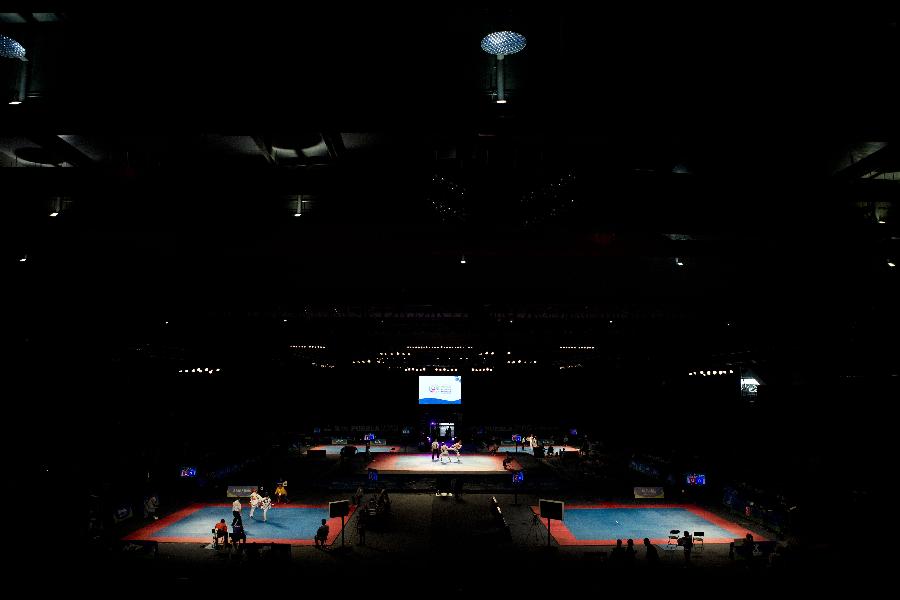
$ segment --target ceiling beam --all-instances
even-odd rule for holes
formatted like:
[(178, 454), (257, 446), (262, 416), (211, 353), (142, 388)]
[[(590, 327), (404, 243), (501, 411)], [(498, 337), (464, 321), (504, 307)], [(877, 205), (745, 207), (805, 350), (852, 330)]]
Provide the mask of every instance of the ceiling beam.
[(843, 178), (859, 178), (873, 172), (881, 172), (897, 155), (897, 147), (890, 144), (869, 143), (860, 145), (848, 151), (848, 160), (832, 175)]
[(70, 144), (56, 135), (48, 134), (37, 134), (35, 135), (30, 135), (29, 139), (54, 154), (60, 157), (66, 162), (78, 167), (88, 166), (94, 164), (92, 159)]
[(340, 132), (322, 132), (322, 138), (326, 145), (330, 158), (336, 161), (342, 157), (346, 150)]
[(277, 159), (273, 152), (271, 138), (270, 136), (252, 136), (252, 139), (269, 165), (273, 166), (277, 166)]

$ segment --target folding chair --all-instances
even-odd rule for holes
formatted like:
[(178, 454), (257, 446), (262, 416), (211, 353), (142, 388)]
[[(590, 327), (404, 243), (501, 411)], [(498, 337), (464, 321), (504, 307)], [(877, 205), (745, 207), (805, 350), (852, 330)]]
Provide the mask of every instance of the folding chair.
[(672, 529), (669, 533), (666, 548), (670, 550), (674, 550), (678, 545), (678, 541), (680, 530), (676, 529)]
[(693, 534), (693, 538), (695, 549), (699, 542), (699, 550), (702, 550), (704, 546), (704, 540), (705, 532), (701, 531), (695, 531)]

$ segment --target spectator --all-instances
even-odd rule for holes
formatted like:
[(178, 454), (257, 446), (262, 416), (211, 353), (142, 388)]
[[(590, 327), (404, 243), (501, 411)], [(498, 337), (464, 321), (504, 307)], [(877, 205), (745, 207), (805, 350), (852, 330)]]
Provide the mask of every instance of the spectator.
[(684, 556), (686, 564), (690, 562), (691, 555), (693, 546), (693, 539), (690, 533), (690, 531), (686, 529), (684, 532), (684, 536), (681, 540), (684, 552)]
[(551, 445), (550, 445), (547, 450), (547, 455), (548, 457), (553, 455), (554, 453), (554, 447)]
[(635, 561), (636, 554), (633, 539), (628, 539), (626, 543), (626, 547), (624, 553), (624, 562), (626, 566), (630, 567), (634, 565)]
[(657, 548), (651, 544), (649, 538), (644, 538), (643, 541), (646, 551), (646, 562), (650, 568), (654, 568), (658, 567), (660, 563), (660, 559)]
[(512, 456), (508, 451), (507, 454), (502, 463), (505, 470), (509, 470), (509, 465), (512, 461), (513, 460)]
[(159, 501), (158, 496), (154, 493), (147, 497), (144, 502), (144, 518), (147, 519), (151, 518), (154, 520), (158, 520), (158, 515), (157, 517), (156, 512), (159, 507)]
[(226, 547), (228, 544), (228, 528), (224, 518), (219, 521), (215, 526), (216, 534), (216, 539), (223, 538), (223, 543)]
[(750, 559), (753, 557), (753, 553), (754, 539), (751, 533), (748, 532), (745, 536), (741, 549), (741, 553), (746, 557), (744, 558)]
[(621, 539), (617, 539), (615, 548), (611, 551), (610, 558), (610, 563), (617, 566), (621, 566), (624, 562), (625, 558), (624, 554), (625, 554)]
[(364, 491), (361, 485), (357, 487), (357, 488), (353, 496), (354, 505), (359, 506), (364, 495)]
[(326, 546), (329, 533), (329, 527), (327, 523), (327, 520), (323, 518), (321, 521), (321, 526), (317, 530), (314, 540), (317, 547), (321, 547), (324, 549)]

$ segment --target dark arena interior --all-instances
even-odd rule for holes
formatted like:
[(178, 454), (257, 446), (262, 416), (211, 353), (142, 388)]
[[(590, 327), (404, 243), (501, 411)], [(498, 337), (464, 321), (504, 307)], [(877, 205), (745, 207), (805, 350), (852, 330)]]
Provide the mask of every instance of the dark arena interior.
[(883, 569), (892, 510), (879, 496), (893, 480), (893, 407), (898, 395), (898, 298), (900, 146), (896, 138), (898, 33), (896, 14), (805, 13), (614, 13), (609, 7), (326, 6), (97, 8), (50, 13), (0, 13), (0, 188), (7, 376), (3, 415), (4, 494), (10, 517), (5, 546), (22, 566), (7, 577), (83, 591), (363, 595), (600, 594), (618, 585), (632, 593), (771, 594), (846, 581), (867, 586)]

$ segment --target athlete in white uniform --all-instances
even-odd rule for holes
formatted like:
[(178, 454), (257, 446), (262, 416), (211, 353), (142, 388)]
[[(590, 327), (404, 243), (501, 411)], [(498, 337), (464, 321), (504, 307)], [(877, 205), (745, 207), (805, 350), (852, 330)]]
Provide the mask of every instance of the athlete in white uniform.
[(461, 462), (460, 457), (460, 451), (462, 446), (461, 441), (458, 441), (450, 447), (456, 454), (458, 463)]
[(258, 507), (262, 510), (264, 519), (263, 517), (264, 522), (268, 521), (267, 520), (267, 513), (269, 509), (273, 507), (271, 498), (267, 496), (261, 498)]
[(443, 463), (445, 456), (447, 459), (448, 464), (450, 460), (448, 449), (448, 446), (444, 443), (442, 443), (440, 447), (440, 462)]
[(255, 488), (250, 495), (250, 507), (251, 505), (249, 516), (252, 520), (255, 510), (260, 506), (260, 502), (262, 498), (258, 493)]

